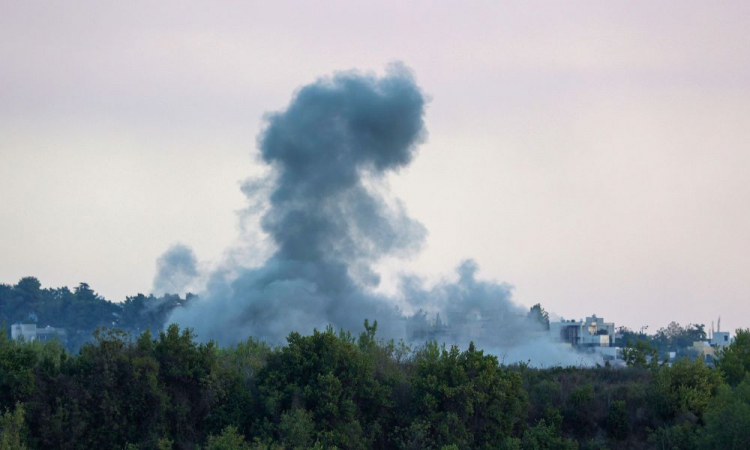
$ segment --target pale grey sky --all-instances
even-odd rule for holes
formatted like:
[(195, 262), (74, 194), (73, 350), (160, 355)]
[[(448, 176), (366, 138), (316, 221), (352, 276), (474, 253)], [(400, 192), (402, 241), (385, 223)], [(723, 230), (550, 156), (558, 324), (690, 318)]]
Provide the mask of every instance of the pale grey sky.
[(246, 204), (239, 188), (241, 180), (264, 171), (255, 161), (255, 140), (264, 112), (284, 108), (295, 89), (335, 70), (381, 71), (395, 59), (408, 65), (431, 100), (426, 113), (429, 138), (413, 165), (390, 179), (392, 191), (429, 231), (426, 250), (412, 260), (383, 262), (385, 275), (408, 269), (433, 277), (449, 275), (462, 258), (477, 259), (481, 277), (513, 283), (517, 302), (528, 305), (540, 302), (549, 310), (570, 318), (596, 313), (619, 324), (657, 328), (672, 320), (707, 324), (721, 314), (723, 328), (750, 326), (750, 23), (748, 2), (183, 2), (45, 2), (0, 0), (0, 282), (13, 283), (26, 274), (37, 276), (45, 286), (74, 285), (84, 280), (112, 301), (150, 290), (158, 256), (176, 241), (191, 245), (202, 262), (218, 261), (239, 235), (237, 212)]

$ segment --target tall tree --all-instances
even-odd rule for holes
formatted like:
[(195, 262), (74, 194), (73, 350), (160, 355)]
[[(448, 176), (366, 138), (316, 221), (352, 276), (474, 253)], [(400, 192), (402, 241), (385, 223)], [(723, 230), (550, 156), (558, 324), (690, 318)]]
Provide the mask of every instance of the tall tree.
[(543, 326), (545, 330), (549, 330), (549, 313), (542, 308), (541, 304), (537, 303), (531, 307), (527, 315), (528, 319), (539, 323)]

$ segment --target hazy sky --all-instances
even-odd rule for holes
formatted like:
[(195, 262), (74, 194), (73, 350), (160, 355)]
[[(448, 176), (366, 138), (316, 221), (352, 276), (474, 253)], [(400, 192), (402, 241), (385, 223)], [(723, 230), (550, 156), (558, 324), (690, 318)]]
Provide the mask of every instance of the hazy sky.
[(569, 319), (595, 313), (619, 324), (654, 330), (670, 321), (707, 323), (721, 315), (723, 329), (750, 324), (750, 2), (257, 2), (48, 2), (0, 0), (0, 282), (13, 283), (23, 276), (36, 275), (45, 286), (75, 285), (83, 280), (112, 301), (150, 290), (158, 257), (175, 241), (191, 245), (200, 261), (218, 261), (239, 235), (237, 211), (245, 207), (240, 181), (264, 171), (257, 161), (256, 138), (264, 112), (285, 108), (295, 89), (333, 71), (355, 69), (382, 73), (389, 61), (404, 61), (431, 99), (426, 118), (429, 137), (413, 164), (389, 180), (394, 195), (402, 198), (410, 214), (428, 228), (427, 248), (411, 261), (388, 260), (381, 265), (386, 275), (409, 269), (430, 277), (449, 276), (461, 259), (473, 257), (481, 267), (480, 277), (512, 283), (519, 304), (538, 303)]

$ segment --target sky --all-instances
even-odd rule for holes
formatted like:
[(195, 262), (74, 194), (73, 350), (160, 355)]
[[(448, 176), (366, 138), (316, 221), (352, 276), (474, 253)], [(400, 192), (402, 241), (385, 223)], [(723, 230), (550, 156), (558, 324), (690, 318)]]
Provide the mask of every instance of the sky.
[(263, 248), (264, 236), (241, 230), (240, 213), (248, 202), (240, 190), (243, 180), (268, 171), (259, 160), (256, 140), (266, 113), (285, 108), (297, 88), (338, 71), (356, 70), (382, 74), (389, 63), (399, 61), (409, 67), (428, 100), (425, 119), (429, 135), (412, 164), (389, 177), (390, 191), (428, 231), (425, 249), (410, 259), (387, 259), (379, 264), (385, 291), (400, 272), (417, 272), (432, 280), (450, 276), (463, 259), (473, 258), (480, 267), (479, 277), (513, 284), (515, 301), (528, 307), (538, 302), (558, 316), (577, 319), (594, 313), (614, 323), (652, 332), (670, 322), (709, 324), (720, 316), (723, 330), (750, 326), (750, 31), (750, 5), (746, 2), (350, 2), (49, 2), (0, 0), (0, 283), (14, 283), (23, 276), (37, 276), (44, 286), (73, 286), (85, 281), (111, 301), (151, 289), (160, 256), (175, 242), (191, 246), (202, 265), (211, 266), (229, 257), (239, 240), (256, 239), (242, 248)]

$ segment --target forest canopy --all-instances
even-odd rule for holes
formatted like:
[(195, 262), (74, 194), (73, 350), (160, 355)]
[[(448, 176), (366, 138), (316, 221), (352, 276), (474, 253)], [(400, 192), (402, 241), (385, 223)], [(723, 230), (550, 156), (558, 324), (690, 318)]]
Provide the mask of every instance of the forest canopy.
[[(695, 448), (738, 449), (750, 447), (750, 330), (739, 330), (733, 343), (720, 353), (714, 368), (698, 358), (665, 363), (657, 357), (661, 341), (673, 346), (685, 333), (701, 334), (701, 326), (672, 326), (654, 336), (632, 333), (631, 363), (626, 369), (606, 366), (533, 368), (524, 364), (504, 365), (472, 344), (464, 349), (431, 342), (415, 347), (377, 337), (377, 322), (365, 322), (360, 334), (330, 328), (307, 335), (291, 332), (284, 345), (272, 346), (249, 337), (230, 348), (198, 341), (192, 330), (164, 324), (169, 310), (191, 300), (173, 296), (132, 296), (120, 305), (103, 299), (84, 283), (73, 289), (42, 289), (37, 279), (26, 277), (13, 286), (0, 285), (1, 319), (92, 329), (90, 340), (81, 338), (76, 350), (66, 350), (59, 341), (27, 342), (8, 339), (7, 332), (0, 333), (0, 450), (25, 448), (90, 449), (328, 449), (584, 449)], [(529, 314), (541, 321), (549, 320), (541, 305), (534, 305)]]

